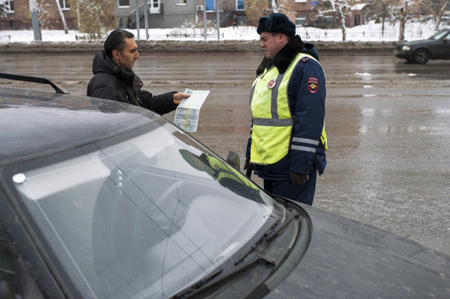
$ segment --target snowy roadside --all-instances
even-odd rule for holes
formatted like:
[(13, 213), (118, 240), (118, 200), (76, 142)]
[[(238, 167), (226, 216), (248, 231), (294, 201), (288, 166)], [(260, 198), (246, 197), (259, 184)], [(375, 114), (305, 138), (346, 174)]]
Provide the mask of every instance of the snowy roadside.
[[(140, 49), (162, 52), (205, 52), (209, 51), (222, 52), (245, 52), (260, 51), (259, 42), (259, 36), (256, 32), (255, 27), (244, 26), (236, 28), (229, 27), (220, 29), (219, 34), (214, 30), (208, 30), (206, 42), (202, 34), (202, 29), (182, 28), (160, 29), (141, 29), (138, 34), (137, 30), (130, 29), (138, 41)], [(398, 36), (398, 25), (387, 25), (382, 35), (380, 24), (372, 24), (374, 23), (346, 29), (346, 41), (342, 42), (342, 31), (338, 29), (325, 29), (298, 27), (297, 32), (305, 41), (314, 43), (320, 51), (329, 50), (393, 50), (397, 44)], [(19, 30), (17, 31), (0, 31), (0, 52), (28, 53), (36, 51), (43, 52), (91, 52), (102, 48), (104, 40), (88, 41), (84, 35), (72, 29), (66, 34), (61, 30), (41, 30), (42, 41), (34, 41), (33, 30)], [(434, 33), (434, 24), (408, 24), (405, 33), (405, 40), (425, 39)]]
[[(240, 40), (236, 41), (210, 41), (206, 42), (200, 41), (148, 41), (138, 40), (138, 44), (140, 51), (162, 52), (172, 53), (201, 52), (261, 52), (259, 41), (244, 41)], [(0, 44), (0, 53), (31, 53), (36, 51), (42, 53), (82, 52), (91, 52), (103, 48), (103, 41), (95, 42), (37, 42), (25, 43), (21, 42)], [(369, 51), (392, 50), (397, 46), (395, 42), (320, 42), (313, 42), (319, 51), (327, 51), (325, 50), (340, 51), (365, 50)]]

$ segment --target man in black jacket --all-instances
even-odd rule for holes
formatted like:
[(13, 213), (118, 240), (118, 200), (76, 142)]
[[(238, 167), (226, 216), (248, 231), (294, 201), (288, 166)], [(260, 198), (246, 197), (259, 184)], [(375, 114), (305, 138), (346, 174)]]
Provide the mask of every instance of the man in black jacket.
[(96, 97), (128, 103), (146, 108), (159, 114), (163, 114), (174, 111), (183, 98), (189, 97), (189, 95), (184, 93), (179, 93), (175, 91), (153, 96), (151, 93), (142, 89), (143, 84), (139, 77), (131, 70), (139, 56), (133, 33), (120, 29), (115, 29), (107, 38), (104, 44), (104, 50), (98, 50), (94, 55), (92, 70), (94, 74), (88, 85), (87, 92), (88, 96)]

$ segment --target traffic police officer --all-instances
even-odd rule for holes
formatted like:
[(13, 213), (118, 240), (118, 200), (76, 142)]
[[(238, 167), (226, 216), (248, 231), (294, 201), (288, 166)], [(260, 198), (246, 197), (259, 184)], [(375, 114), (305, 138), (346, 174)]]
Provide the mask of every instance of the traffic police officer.
[(319, 57), (314, 45), (305, 43), (301, 39), (296, 33), (296, 26), (286, 15), (279, 13), (273, 13), (266, 17), (261, 17), (257, 30), (260, 35), (261, 48), (265, 50), (265, 56), (257, 72), (257, 77), (253, 84), (250, 96), (250, 102), (253, 120), (251, 135), (248, 144), (244, 169), (253, 168), (256, 174), (264, 180), (264, 189), (273, 194), (312, 205), (315, 193), (317, 174), (321, 175), (325, 169), (327, 144), (325, 129), (325, 109), (326, 87), (324, 70), (319, 62)]

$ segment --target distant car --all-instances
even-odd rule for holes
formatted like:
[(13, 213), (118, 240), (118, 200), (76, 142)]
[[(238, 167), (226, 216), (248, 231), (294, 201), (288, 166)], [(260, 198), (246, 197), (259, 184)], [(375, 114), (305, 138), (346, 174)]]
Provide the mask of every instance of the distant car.
[(175, 298), (402, 298), (450, 298), (450, 257), (404, 238), (352, 220), (266, 193), (240, 172), (238, 155), (231, 153), (225, 161), (163, 117), (144, 109), (113, 101), (71, 95), (56, 84), (42, 78), (26, 77), (0, 73), (0, 78), (47, 83), (55, 87), (56, 93), (0, 86), (0, 298)]
[(421, 64), (426, 64), (429, 60), (446, 59), (450, 59), (450, 28), (446, 28), (440, 30), (429, 38), (425, 40), (421, 40), (406, 42), (398, 44), (395, 50), (395, 56), (399, 58), (405, 59), (409, 62), (413, 62)]
[(321, 16), (316, 19), (309, 22), (306, 22), (301, 26), (306, 27), (312, 27), (324, 29), (332, 29), (337, 28), (339, 27), (341, 22), (340, 21), (338, 17), (334, 16)]

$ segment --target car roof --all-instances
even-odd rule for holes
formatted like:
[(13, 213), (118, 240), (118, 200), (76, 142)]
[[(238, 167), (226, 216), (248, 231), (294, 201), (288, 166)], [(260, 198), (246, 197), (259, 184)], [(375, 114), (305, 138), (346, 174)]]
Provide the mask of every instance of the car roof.
[(0, 166), (54, 153), (84, 145), (125, 132), (153, 121), (160, 116), (148, 110), (115, 101), (92, 98), (61, 93), (39, 91), (10, 87), (0, 86)]

